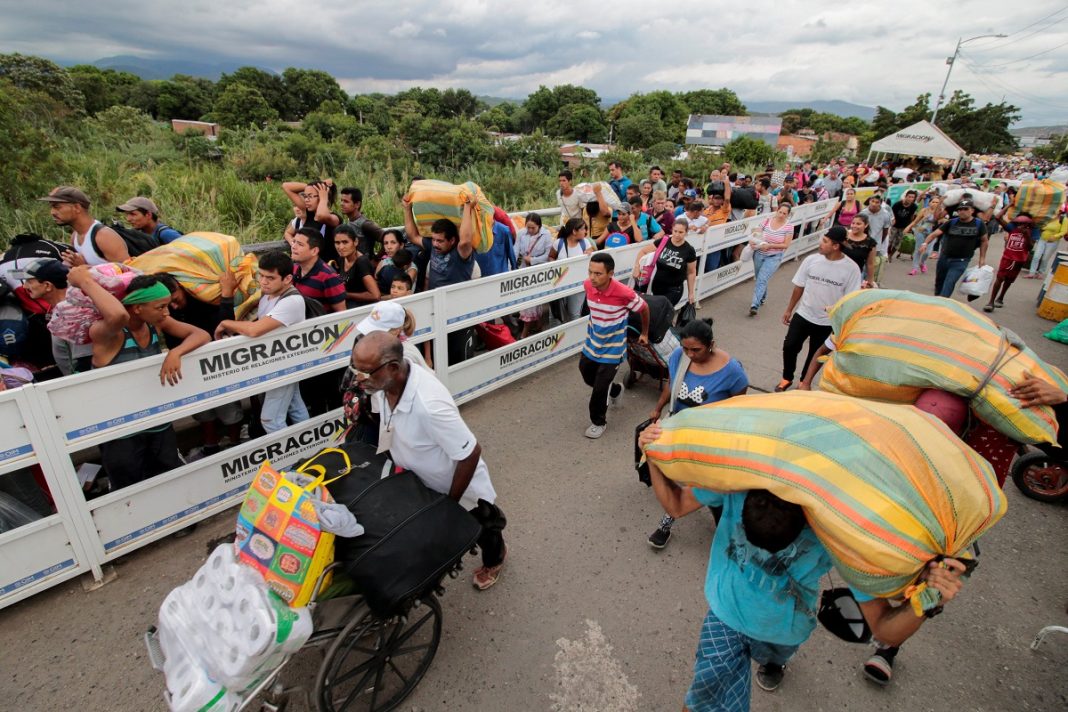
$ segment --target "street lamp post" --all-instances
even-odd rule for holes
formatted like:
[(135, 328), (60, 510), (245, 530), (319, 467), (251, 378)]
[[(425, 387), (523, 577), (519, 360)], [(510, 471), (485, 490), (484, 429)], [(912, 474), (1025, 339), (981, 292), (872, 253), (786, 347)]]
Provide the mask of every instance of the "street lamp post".
[(939, 94), (931, 120), (932, 125), (935, 124), (940, 108), (945, 98), (945, 93), (952, 70), (959, 53), (960, 47), (964, 44), (976, 40), (986, 38), (1004, 38), (1008, 35), (1000, 34), (986, 34), (963, 40), (959, 38), (953, 55), (947, 59), (946, 63), (949, 65), (944, 83)]

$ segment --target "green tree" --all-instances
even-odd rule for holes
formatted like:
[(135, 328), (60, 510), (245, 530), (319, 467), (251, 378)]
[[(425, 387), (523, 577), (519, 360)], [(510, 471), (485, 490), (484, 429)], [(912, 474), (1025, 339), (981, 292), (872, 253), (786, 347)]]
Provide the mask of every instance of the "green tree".
[(748, 113), (745, 106), (733, 90), (722, 88), (717, 90), (703, 89), (682, 93), (680, 98), (691, 114), (738, 116), (744, 116)]
[(690, 112), (679, 96), (667, 91), (661, 90), (644, 94), (636, 93), (616, 107), (612, 109), (619, 118), (619, 132), (622, 140), (624, 132), (624, 120), (628, 122), (626, 132), (630, 135), (637, 126), (652, 126), (644, 119), (641, 123), (627, 121), (640, 116), (654, 121), (660, 125), (658, 130), (645, 132), (653, 138), (648, 144), (627, 144), (643, 148), (662, 141), (672, 141), (681, 143), (685, 134), (688, 116)]
[(1009, 126), (1020, 118), (1018, 107), (1002, 102), (996, 105), (988, 103), (982, 107), (975, 108), (973, 98), (958, 89), (953, 95), (939, 115), (938, 123), (940, 128), (953, 138), (962, 148), (972, 153), (1006, 153), (1014, 151), (1018, 145), (1016, 139), (1009, 131)]
[(347, 108), (348, 113), (355, 117), (360, 124), (372, 126), (377, 133), (386, 134), (390, 130), (391, 121), (388, 106), (381, 95), (358, 95), (351, 99)]
[(53, 121), (63, 122), (71, 112), (70, 108), (44, 93), (21, 88), (4, 79), (0, 79), (0, 152), (5, 158), (0, 163), (0, 203), (14, 206), (41, 194), (62, 177), (66, 169), (55, 135)]
[(454, 89), (450, 88), (441, 93), (440, 107), (441, 115), (445, 118), (473, 118), (487, 106), (467, 89)]
[[(320, 139), (326, 141), (338, 140), (353, 148), (358, 147), (367, 137), (378, 135), (375, 127), (369, 123), (361, 124), (356, 117), (345, 114), (337, 106), (337, 111), (322, 110), (308, 114), (302, 122), (301, 130), (306, 133), (315, 135)], [(324, 109), (335, 103), (331, 100), (323, 104)]]
[(723, 153), (725, 160), (736, 166), (745, 165), (765, 165), (778, 162), (779, 152), (774, 148), (763, 141), (742, 135), (733, 139), (723, 147)]
[(816, 141), (808, 158), (818, 165), (824, 165), (835, 159), (845, 156), (847, 148), (846, 141), (837, 141), (825, 139), (821, 136)]
[(546, 123), (545, 130), (547, 134), (564, 138), (586, 142), (598, 142), (603, 141), (607, 134), (608, 130), (600, 110), (587, 104), (568, 104), (559, 108), (555, 115)]
[(632, 149), (641, 149), (655, 144), (673, 140), (674, 136), (657, 117), (651, 114), (640, 113), (621, 118), (616, 127), (616, 142), (625, 148)]
[(347, 103), (348, 97), (333, 76), (320, 70), (290, 68), (285, 69), (282, 76), (293, 118), (300, 119), (318, 108), (324, 101), (335, 100), (343, 104)]
[(895, 112), (882, 106), (877, 106), (875, 114), (871, 123), (871, 131), (879, 138), (887, 136), (895, 132), (902, 127)]
[(1063, 135), (1051, 135), (1049, 145), (1036, 147), (1032, 151), (1033, 155), (1039, 158), (1061, 163), (1068, 162), (1068, 134)]
[(179, 119), (198, 120), (212, 110), (215, 94), (214, 85), (210, 80), (175, 74), (171, 80), (160, 82), (157, 103), (156, 118), (163, 120)]
[[(512, 132), (516, 130), (513, 120), (515, 109), (514, 104), (504, 103), (493, 107), (480, 113), (477, 118), (477, 121), (488, 130), (506, 133)], [(511, 107), (511, 112), (510, 110), (504, 107)]]
[(257, 89), (240, 83), (231, 83), (216, 99), (211, 112), (211, 119), (228, 128), (238, 128), (250, 126), (261, 126), (278, 118), (278, 114), (267, 102)]
[(590, 89), (569, 84), (555, 86), (551, 90), (543, 85), (528, 96), (523, 105), (529, 119), (530, 126), (520, 127), (524, 130), (532, 130), (536, 128), (547, 129), (548, 122), (559, 112), (562, 107), (575, 104), (587, 105), (600, 112), (600, 99), (596, 92)]
[(69, 72), (52, 61), (39, 57), (16, 53), (12, 54), (0, 54), (0, 79), (5, 79), (12, 85), (21, 89), (37, 92), (46, 95), (77, 112), (83, 112), (85, 108), (85, 98), (78, 89)]
[(281, 76), (252, 66), (245, 66), (237, 69), (231, 74), (223, 74), (217, 83), (217, 91), (221, 94), (230, 84), (239, 83), (257, 89), (266, 102), (277, 112), (280, 117), (287, 118), (291, 117), (291, 109), (286, 85)]

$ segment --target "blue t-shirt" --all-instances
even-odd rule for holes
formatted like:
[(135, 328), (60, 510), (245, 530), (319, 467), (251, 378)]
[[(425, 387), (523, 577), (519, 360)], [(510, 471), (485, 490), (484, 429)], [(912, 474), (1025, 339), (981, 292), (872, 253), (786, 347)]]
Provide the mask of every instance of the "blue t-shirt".
[(609, 184), (622, 202), (627, 200), (626, 191), (629, 186), (632, 185), (632, 181), (626, 176), (623, 176), (619, 179), (613, 179), (609, 181)]
[(161, 244), (167, 244), (184, 235), (177, 230), (160, 222), (154, 231), (153, 236), (157, 238)]
[[(747, 388), (749, 384), (747, 375), (739, 361), (731, 357), (727, 364), (714, 373), (701, 375), (688, 371), (683, 377), (678, 393), (674, 394), (676, 398), (674, 413), (687, 408), (717, 402), (729, 398)], [(683, 350), (679, 347), (674, 350), (668, 360), (669, 374), (669, 388), (673, 386)]]
[(471, 279), (475, 262), (474, 251), (465, 261), (455, 247), (448, 252), (443, 254), (436, 251), (433, 247), (431, 238), (423, 237), (424, 250), (428, 251), (430, 256), (427, 274), (430, 289), (460, 283)]
[(706, 599), (712, 612), (729, 627), (756, 640), (781, 645), (799, 645), (807, 639), (816, 625), (816, 613), (820, 589), (819, 578), (832, 567), (829, 555), (810, 527), (805, 526), (795, 541), (785, 548), (773, 554), (750, 543), (744, 533), (741, 514), (747, 492), (722, 494), (694, 487), (693, 494), (702, 505), (724, 507), (712, 543), (705, 588)]
[(663, 229), (657, 220), (647, 213), (642, 213), (637, 221), (639, 226), (642, 231), (644, 240), (649, 240), (650, 238), (663, 231)]
[(501, 223), (493, 221), (493, 245), (489, 251), (482, 253), (475, 252), (474, 256), (480, 268), (481, 276), (485, 277), (510, 271), (514, 269), (516, 263), (512, 233), (507, 227)]

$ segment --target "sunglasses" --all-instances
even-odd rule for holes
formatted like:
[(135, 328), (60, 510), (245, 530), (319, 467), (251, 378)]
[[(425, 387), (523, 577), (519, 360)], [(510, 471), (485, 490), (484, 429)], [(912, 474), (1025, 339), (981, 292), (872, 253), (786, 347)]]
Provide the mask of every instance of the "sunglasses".
[(389, 364), (397, 363), (397, 360), (388, 360), (370, 371), (362, 371), (353, 367), (354, 376), (359, 379), (365, 380), (370, 378), (377, 372)]

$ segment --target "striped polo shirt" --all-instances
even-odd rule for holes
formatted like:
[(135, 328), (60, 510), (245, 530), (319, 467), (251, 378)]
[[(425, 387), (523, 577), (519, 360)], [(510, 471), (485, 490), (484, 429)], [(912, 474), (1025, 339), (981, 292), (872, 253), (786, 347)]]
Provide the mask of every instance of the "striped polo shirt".
[(612, 278), (607, 288), (603, 291), (595, 289), (589, 280), (584, 281), (584, 286), (590, 313), (586, 340), (582, 352), (589, 360), (609, 364), (618, 364), (623, 360), (626, 342), (626, 331), (629, 312), (639, 312), (647, 307), (645, 301), (631, 288)]
[(307, 274), (302, 274), (300, 266), (294, 263), (294, 276), (293, 285), (306, 297), (319, 301), (323, 306), (328, 308), (335, 304), (344, 302), (346, 294), (344, 282), (335, 270), (320, 258)]

